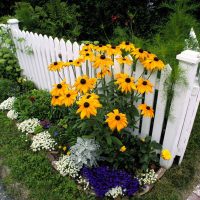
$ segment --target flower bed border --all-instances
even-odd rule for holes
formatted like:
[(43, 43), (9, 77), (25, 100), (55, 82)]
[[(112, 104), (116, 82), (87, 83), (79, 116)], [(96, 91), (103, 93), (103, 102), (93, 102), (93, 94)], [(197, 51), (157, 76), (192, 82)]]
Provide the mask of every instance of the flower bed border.
[[(146, 185), (145, 184), (145, 188), (144, 191), (138, 192), (133, 196), (141, 196), (147, 193), (151, 190), (152, 190), (152, 189), (157, 181), (160, 180), (163, 176), (167, 170), (166, 168), (162, 167), (160, 167), (158, 171), (155, 173), (157, 177), (157, 180), (154, 184)], [(51, 151), (47, 152), (47, 157), (49, 160), (53, 168), (57, 171), (58, 171), (56, 166), (54, 162), (54, 160), (55, 162), (57, 157), (58, 159), (58, 152), (56, 151), (52, 151), (50, 152)], [(91, 191), (90, 190), (90, 194), (96, 195), (95, 194), (95, 193)]]

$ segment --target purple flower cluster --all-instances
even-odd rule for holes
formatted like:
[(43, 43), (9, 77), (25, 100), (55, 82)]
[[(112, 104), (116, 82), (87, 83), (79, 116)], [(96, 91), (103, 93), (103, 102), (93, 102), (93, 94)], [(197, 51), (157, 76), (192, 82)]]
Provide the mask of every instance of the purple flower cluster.
[(132, 177), (131, 175), (124, 171), (120, 170), (113, 170), (106, 166), (100, 166), (102, 167), (91, 168), (83, 167), (81, 172), (84, 177), (88, 180), (90, 184), (93, 188), (95, 192), (98, 197), (104, 197), (105, 193), (112, 188), (114, 188), (118, 186), (121, 186), (125, 194), (129, 196), (133, 195), (139, 188), (139, 183), (137, 179)]
[(42, 120), (41, 119), (40, 124), (43, 128), (48, 129), (50, 126), (50, 121), (48, 120)]

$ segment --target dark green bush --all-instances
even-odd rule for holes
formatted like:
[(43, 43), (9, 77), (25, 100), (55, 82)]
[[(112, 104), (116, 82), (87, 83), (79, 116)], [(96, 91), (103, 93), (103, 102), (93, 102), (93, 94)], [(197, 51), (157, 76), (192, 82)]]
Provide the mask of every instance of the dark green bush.
[(50, 101), (51, 101), (49, 92), (41, 90), (33, 90), (17, 98), (14, 104), (14, 108), (19, 114), (19, 119), (22, 120), (29, 119), (29, 118), (48, 119), (50, 115), (51, 111), (51, 106)]
[(9, 97), (15, 96), (19, 94), (20, 92), (20, 88), (16, 83), (16, 82), (11, 81), (13, 80), (4, 79), (0, 79), (0, 102), (4, 101), (5, 100)]
[(37, 88), (34, 82), (33, 82), (29, 80), (24, 80), (23, 77), (20, 77), (18, 80), (20, 86), (20, 90), (22, 94), (28, 92), (32, 90), (37, 89)]

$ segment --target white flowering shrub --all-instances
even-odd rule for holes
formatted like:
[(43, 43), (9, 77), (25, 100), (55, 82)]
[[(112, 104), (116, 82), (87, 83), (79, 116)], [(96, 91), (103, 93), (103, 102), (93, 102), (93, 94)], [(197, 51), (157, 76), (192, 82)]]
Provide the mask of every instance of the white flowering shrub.
[(139, 184), (142, 185), (147, 185), (147, 184), (149, 185), (155, 183), (157, 180), (157, 176), (154, 170), (152, 168), (151, 170), (147, 169), (145, 173), (140, 173), (137, 177), (139, 181)]
[(13, 109), (14, 102), (16, 98), (14, 97), (9, 97), (7, 100), (3, 101), (0, 105), (0, 110), (9, 110)]
[(78, 183), (83, 186), (83, 189), (86, 190), (89, 188), (89, 181), (82, 176), (79, 176), (77, 180)]
[(29, 133), (34, 133), (36, 127), (39, 126), (40, 126), (39, 120), (36, 118), (31, 118), (33, 119), (29, 119), (22, 122), (18, 124), (17, 125), (18, 130), (19, 130), (24, 133), (24, 132)]
[(74, 178), (79, 176), (79, 172), (82, 167), (82, 165), (80, 163), (78, 164), (74, 161), (72, 157), (67, 155), (65, 155), (61, 157), (60, 158), (58, 161), (54, 161), (54, 163), (56, 167), (56, 168), (60, 173), (63, 176), (69, 175), (69, 176)]
[(77, 163), (85, 164), (87, 166), (91, 167), (97, 165), (97, 160), (101, 159), (100, 158), (100, 150), (99, 152), (100, 147), (94, 139), (86, 139), (78, 137), (77, 139), (77, 143), (73, 146), (70, 148), (71, 156), (76, 162)]
[(8, 110), (7, 117), (11, 119), (13, 119), (11, 120), (17, 119), (18, 115), (18, 114), (19, 113), (14, 110), (10, 110), (9, 112)]
[(43, 131), (45, 132), (38, 133), (37, 135), (33, 136), (32, 141), (31, 148), (33, 151), (48, 150), (54, 150), (54, 148), (56, 144), (55, 140), (51, 138), (51, 136), (49, 132), (47, 131)]
[(123, 196), (124, 195), (123, 192), (122, 188), (119, 186), (116, 187), (111, 189), (105, 194), (105, 196), (114, 198), (114, 199), (118, 197), (119, 196)]

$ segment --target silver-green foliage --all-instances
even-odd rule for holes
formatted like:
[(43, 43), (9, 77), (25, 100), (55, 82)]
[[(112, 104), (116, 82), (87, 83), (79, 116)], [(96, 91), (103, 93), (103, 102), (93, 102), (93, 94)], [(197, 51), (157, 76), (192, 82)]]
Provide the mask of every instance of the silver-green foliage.
[(98, 165), (97, 164), (97, 160), (101, 159), (100, 158), (100, 147), (98, 143), (93, 139), (87, 139), (78, 137), (77, 139), (77, 143), (73, 146), (70, 149), (71, 155), (70, 155), (73, 160), (78, 164), (82, 163), (83, 164), (90, 167)]

